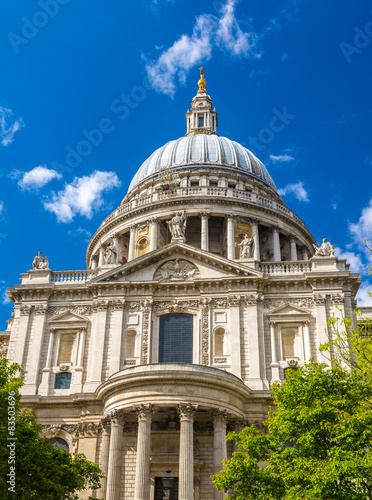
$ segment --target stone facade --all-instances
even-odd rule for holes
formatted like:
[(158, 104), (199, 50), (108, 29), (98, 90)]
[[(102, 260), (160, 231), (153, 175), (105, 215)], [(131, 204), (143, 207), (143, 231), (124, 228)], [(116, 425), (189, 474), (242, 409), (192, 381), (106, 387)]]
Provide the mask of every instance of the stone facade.
[[(33, 409), (46, 428), (45, 437), (64, 439), (71, 453), (83, 452), (90, 460), (98, 462), (107, 476), (97, 496), (109, 500), (129, 499), (154, 500), (157, 481), (169, 468), (178, 480), (178, 499), (213, 500), (224, 498), (213, 486), (209, 476), (221, 468), (221, 461), (233, 452), (231, 443), (225, 444), (226, 432), (265, 419), (271, 401), (270, 388), (273, 381), (283, 381), (286, 368), (300, 366), (311, 358), (329, 363), (327, 357), (316, 349), (326, 339), (327, 319), (334, 314), (352, 315), (360, 279), (350, 272), (346, 261), (335, 258), (332, 251), (318, 252), (315, 241), (303, 221), (285, 206), (265, 168), (253, 155), (237, 144), (216, 135), (217, 115), (203, 85), (186, 117), (188, 126), (186, 156), (179, 155), (183, 138), (157, 156), (157, 163), (137, 175), (121, 205), (103, 221), (87, 247), (87, 271), (51, 271), (48, 263), (21, 274), (21, 283), (8, 291), (15, 309), (7, 331), (2, 333), (3, 351), (12, 360), (24, 365), (26, 379), (22, 390), (23, 404)], [(164, 359), (163, 317), (189, 318), (190, 342), (188, 362), (175, 362), (177, 347)], [(205, 119), (198, 121), (199, 106)]]

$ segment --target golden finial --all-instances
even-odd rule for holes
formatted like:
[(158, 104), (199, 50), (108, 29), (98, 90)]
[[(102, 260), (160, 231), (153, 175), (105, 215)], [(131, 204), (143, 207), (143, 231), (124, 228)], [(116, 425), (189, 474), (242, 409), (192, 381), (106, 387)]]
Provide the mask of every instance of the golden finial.
[(200, 67), (200, 79), (198, 82), (199, 89), (197, 93), (199, 94), (204, 93), (206, 93), (205, 86), (206, 88), (206, 81), (204, 78), (204, 68), (202, 67)]

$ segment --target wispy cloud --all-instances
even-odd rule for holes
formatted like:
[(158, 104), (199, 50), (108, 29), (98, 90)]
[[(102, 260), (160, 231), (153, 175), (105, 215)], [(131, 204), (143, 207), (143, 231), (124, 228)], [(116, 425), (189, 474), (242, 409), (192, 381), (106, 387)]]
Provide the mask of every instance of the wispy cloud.
[(6, 293), (6, 289), (4, 289), (1, 294), (1, 301), (2, 305), (6, 305), (10, 303), (11, 303), (11, 301), (7, 295)]
[(350, 271), (356, 273), (361, 273), (365, 272), (365, 266), (362, 261), (361, 255), (351, 251), (344, 251), (339, 247), (335, 247), (335, 254), (338, 258), (347, 260), (348, 264), (350, 264)]
[(22, 118), (15, 120), (12, 119), (13, 111), (4, 107), (0, 106), (0, 141), (3, 146), (7, 146), (13, 142), (15, 133), (23, 127), (24, 125)]
[(269, 159), (270, 157), (271, 162), (275, 164), (278, 163), (286, 163), (294, 160), (296, 159), (292, 156), (286, 153), (282, 154), (277, 156), (270, 154)]
[(73, 182), (65, 185), (64, 189), (56, 193), (52, 192), (51, 197), (44, 202), (44, 208), (52, 213), (56, 215), (58, 222), (66, 223), (72, 221), (76, 215), (81, 215), (91, 219), (94, 212), (98, 210), (102, 205), (104, 201), (102, 197), (103, 193), (111, 190), (121, 184), (115, 172), (94, 171), (90, 176), (84, 176), (80, 178), (74, 178)]
[(3, 212), (4, 208), (4, 202), (2, 201), (0, 201), (0, 214)]
[(308, 202), (310, 201), (308, 195), (308, 193), (305, 188), (302, 181), (298, 181), (298, 182), (293, 184), (289, 184), (283, 188), (278, 189), (278, 192), (280, 196), (285, 196), (291, 194), (293, 194), (298, 201), (304, 202)]
[(53, 169), (49, 169), (44, 165), (40, 165), (27, 172), (13, 171), (12, 176), (15, 177), (20, 177), (18, 184), (21, 189), (26, 190), (33, 191), (37, 191), (44, 186), (54, 179), (59, 179), (63, 176)]
[(184, 34), (169, 48), (161, 53), (157, 60), (148, 62), (146, 68), (150, 83), (157, 92), (173, 96), (176, 88), (176, 78), (181, 84), (185, 83), (188, 71), (197, 64), (207, 61), (212, 57), (213, 50), (217, 48), (234, 56), (247, 57), (261, 57), (256, 50), (257, 35), (252, 32), (244, 32), (240, 27), (235, 15), (236, 0), (228, 0), (221, 8), (220, 17), (209, 14), (203, 14), (197, 17), (191, 35)]
[(365, 239), (372, 240), (372, 197), (368, 205), (362, 209), (361, 215), (358, 222), (349, 224), (349, 229), (355, 243), (359, 244), (363, 243)]
[(357, 302), (359, 307), (370, 307), (372, 306), (371, 287), (371, 283), (367, 281), (364, 281), (361, 285), (358, 292), (356, 296)]
[(89, 242), (91, 238), (92, 234), (91, 232), (83, 228), (79, 227), (78, 228), (68, 231), (68, 235), (79, 237), (81, 239), (82, 236), (86, 242)]

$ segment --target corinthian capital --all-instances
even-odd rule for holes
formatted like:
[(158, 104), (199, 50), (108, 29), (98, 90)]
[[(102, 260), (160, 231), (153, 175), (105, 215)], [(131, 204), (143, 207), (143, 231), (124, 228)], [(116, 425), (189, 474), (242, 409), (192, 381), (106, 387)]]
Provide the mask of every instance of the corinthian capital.
[(155, 412), (154, 408), (152, 404), (139, 404), (141, 405), (137, 405), (133, 406), (133, 410), (137, 413), (138, 419), (138, 421), (144, 420), (148, 420), (151, 421), (152, 417), (152, 416)]
[(199, 406), (188, 403), (180, 403), (177, 408), (180, 420), (189, 420), (193, 421), (194, 419), (194, 412), (196, 412)]

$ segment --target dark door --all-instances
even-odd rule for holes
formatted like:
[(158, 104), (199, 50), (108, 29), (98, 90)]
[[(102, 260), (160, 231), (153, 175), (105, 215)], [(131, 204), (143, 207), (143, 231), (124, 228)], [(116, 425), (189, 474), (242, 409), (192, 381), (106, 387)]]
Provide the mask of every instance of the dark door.
[(193, 339), (193, 314), (188, 314), (177, 313), (173, 314), (168, 314), (160, 317), (159, 348), (159, 362), (172, 363), (192, 363)]
[[(161, 477), (155, 477), (155, 500), (163, 500), (164, 496), (164, 494), (162, 486), (162, 482)], [(174, 478), (174, 486), (171, 492), (170, 496), (170, 500), (178, 500), (178, 478)]]

